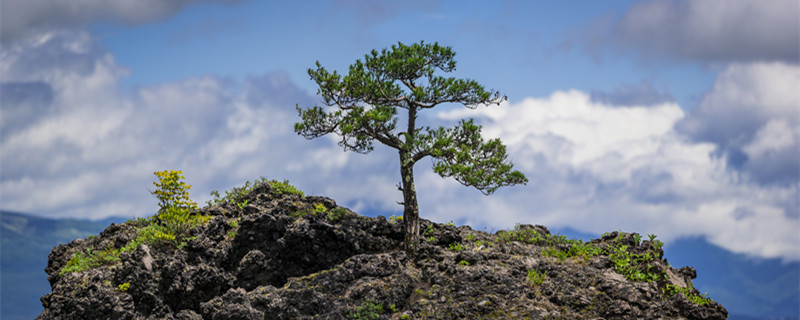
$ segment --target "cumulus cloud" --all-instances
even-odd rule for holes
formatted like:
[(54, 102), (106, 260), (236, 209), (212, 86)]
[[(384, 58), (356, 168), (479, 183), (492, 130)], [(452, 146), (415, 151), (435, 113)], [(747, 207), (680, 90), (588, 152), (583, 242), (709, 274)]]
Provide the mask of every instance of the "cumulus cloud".
[(380, 149), (368, 156), (346, 153), (336, 144), (335, 137), (307, 141), (293, 132), (292, 125), (297, 119), (295, 105), (310, 106), (317, 100), (292, 83), (284, 72), (276, 72), (250, 77), (241, 81), (208, 76), (123, 90), (120, 81), (127, 71), (116, 63), (113, 56), (94, 45), (91, 37), (84, 31), (58, 31), (4, 47), (0, 71), (3, 107), (0, 111), (2, 126), (0, 153), (3, 174), (0, 178), (0, 191), (2, 208), (54, 217), (101, 218), (111, 216), (144, 216), (156, 211), (156, 203), (150, 194), (155, 170), (182, 169), (192, 187), (192, 198), (203, 203), (211, 190), (225, 190), (262, 176), (272, 179), (287, 179), (308, 193), (329, 195), (354, 209), (396, 210), (400, 194), (396, 191), (396, 154)]
[[(528, 186), (507, 188), (496, 197), (482, 198), (456, 189), (449, 183), (438, 183), (437, 205), (430, 201), (422, 205), (433, 206), (436, 218), (463, 220), (480, 225), (509, 226), (516, 222), (539, 223), (554, 227), (567, 226), (595, 233), (621, 228), (642, 233), (654, 233), (667, 240), (688, 236), (705, 236), (712, 242), (730, 250), (765, 257), (781, 257), (792, 260), (800, 259), (797, 251), (799, 220), (788, 211), (794, 202), (800, 183), (779, 187), (765, 187), (741, 180), (736, 172), (729, 170), (725, 160), (714, 155), (718, 147), (715, 143), (693, 141), (676, 130), (676, 124), (687, 116), (677, 104), (669, 103), (646, 107), (613, 106), (591, 100), (588, 94), (575, 90), (555, 93), (545, 98), (529, 98), (520, 102), (480, 110), (477, 114), (483, 121), (485, 135), (501, 138), (507, 145), (513, 161), (531, 180)], [(776, 142), (761, 149), (747, 149), (754, 153), (765, 152), (788, 144), (784, 124), (773, 124), (763, 137), (780, 137)], [(444, 120), (475, 116), (473, 112), (458, 110), (440, 114)], [(429, 174), (426, 181), (434, 181), (435, 177)]]
[(719, 154), (726, 158), (730, 166), (742, 171), (747, 178), (763, 184), (791, 185), (800, 180), (798, 165), (800, 146), (800, 88), (800, 66), (775, 62), (769, 63), (735, 64), (729, 66), (718, 75), (712, 90), (704, 96), (696, 109), (686, 118), (679, 123), (679, 129), (698, 141), (712, 142), (720, 146)]
[[(86, 0), (55, 1), (41, 0), (3, 0), (1, 4), (0, 18), (0, 37), (5, 42), (32, 35), (61, 28), (81, 27), (89, 23), (100, 21), (112, 21), (130, 24), (136, 24), (155, 21), (169, 17), (189, 5), (210, 0), (177, 0), (173, 1), (145, 0), (100, 1)], [(218, 2), (233, 3), (241, 0), (212, 0)]]
[[(294, 104), (311, 105), (317, 99), (297, 87), (282, 73), (276, 72), (239, 81), (210, 76), (123, 90), (119, 80), (126, 72), (110, 54), (93, 45), (91, 37), (83, 32), (62, 30), (3, 47), (0, 75), (3, 95), (0, 192), (3, 208), (58, 217), (142, 216), (156, 211), (156, 203), (148, 191), (152, 188), (153, 170), (183, 169), (195, 199), (202, 203), (210, 190), (224, 190), (261, 176), (288, 180), (310, 194), (328, 195), (362, 213), (400, 215), (397, 154), (381, 146), (367, 156), (343, 152), (332, 136), (308, 142), (292, 132), (292, 124), (297, 118)], [(654, 234), (667, 241), (684, 236), (705, 236), (714, 243), (731, 250), (759, 256), (799, 260), (797, 198), (799, 183), (759, 184), (743, 177), (747, 168), (732, 166), (721, 154), (727, 140), (697, 139), (716, 136), (704, 131), (722, 111), (715, 109), (719, 104), (753, 99), (753, 108), (743, 103), (736, 109), (765, 115), (736, 146), (749, 158), (767, 162), (785, 158), (783, 153), (798, 142), (795, 123), (778, 106), (783, 87), (764, 82), (780, 67), (745, 65), (722, 74), (697, 111), (688, 115), (676, 103), (664, 102), (643, 107), (601, 102), (580, 91), (562, 91), (543, 97), (482, 109), (449, 111), (433, 122), (452, 123), (459, 118), (479, 116), (488, 136), (501, 138), (508, 145), (511, 159), (530, 179), (529, 185), (501, 189), (491, 197), (434, 174), (422, 161), (416, 171), (423, 218), (505, 228), (517, 223), (541, 223), (555, 228), (567, 226), (596, 233), (619, 229)], [(729, 98), (724, 92), (737, 93)]]
[(583, 37), (591, 50), (601, 49), (610, 45), (624, 49), (632, 49), (650, 56), (681, 58), (694, 60), (730, 62), (773, 61), (797, 62), (800, 55), (800, 22), (798, 15), (798, 2), (794, 0), (761, 1), (757, 0), (717, 0), (699, 1), (677, 0), (654, 0), (635, 4), (619, 17), (607, 17), (597, 21), (587, 30), (582, 31)]

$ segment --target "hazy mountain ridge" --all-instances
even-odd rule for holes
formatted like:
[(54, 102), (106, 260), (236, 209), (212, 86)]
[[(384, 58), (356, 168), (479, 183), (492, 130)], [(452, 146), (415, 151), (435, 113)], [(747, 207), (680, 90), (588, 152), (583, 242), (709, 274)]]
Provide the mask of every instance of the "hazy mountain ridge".
[(110, 218), (97, 221), (70, 219), (53, 219), (15, 212), (0, 210), (0, 281), (2, 300), (0, 307), (0, 316), (4, 319), (16, 320), (31, 319), (41, 312), (42, 308), (39, 298), (51, 289), (44, 269), (47, 264), (48, 254), (58, 244), (70, 242), (75, 239), (99, 233), (107, 227), (111, 222), (123, 222), (124, 218)]

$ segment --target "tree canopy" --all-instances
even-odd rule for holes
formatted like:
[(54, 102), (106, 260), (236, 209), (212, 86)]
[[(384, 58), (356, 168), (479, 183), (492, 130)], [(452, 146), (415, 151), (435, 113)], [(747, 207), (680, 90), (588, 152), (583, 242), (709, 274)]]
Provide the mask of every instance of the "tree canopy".
[[(452, 128), (417, 126), (416, 122), (419, 111), (448, 103), (457, 103), (469, 108), (500, 103), (507, 99), (497, 91), (487, 90), (475, 80), (442, 76), (456, 69), (455, 53), (452, 48), (421, 42), (410, 45), (401, 43), (380, 51), (373, 50), (350, 66), (347, 74), (343, 76), (335, 71), (330, 72), (317, 62), (316, 67), (308, 70), (310, 77), (319, 87), (318, 93), (330, 111), (318, 106), (297, 108), (302, 121), (295, 124), (295, 131), (310, 140), (333, 132), (340, 137), (339, 145), (350, 151), (368, 153), (373, 150), (373, 142), (377, 141), (398, 151), (400, 156), (401, 181), (404, 198), (404, 218), (407, 228), (407, 246), (415, 246), (414, 226), (408, 224), (418, 224), (418, 208), (413, 180), (413, 165), (425, 157), (433, 158), (433, 170), (443, 177), (452, 177), (464, 185), (474, 187), (488, 196), (500, 187), (528, 182), (522, 173), (513, 169), (513, 165), (507, 159), (506, 149), (499, 139), (483, 140), (480, 127), (472, 119), (462, 120)], [(407, 124), (406, 128), (398, 128), (398, 108), (405, 109)]]

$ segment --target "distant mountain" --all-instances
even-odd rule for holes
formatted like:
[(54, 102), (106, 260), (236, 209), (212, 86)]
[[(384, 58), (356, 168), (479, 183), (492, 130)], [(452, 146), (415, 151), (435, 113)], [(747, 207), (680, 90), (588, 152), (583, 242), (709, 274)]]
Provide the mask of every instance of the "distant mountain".
[(127, 219), (114, 218), (97, 221), (68, 219), (49, 219), (26, 214), (0, 210), (0, 302), (0, 318), (7, 320), (29, 320), (35, 318), (43, 309), (39, 298), (51, 290), (47, 278), (47, 274), (43, 271), (47, 264), (49, 254), (53, 247), (62, 243), (68, 243), (77, 238), (85, 238), (90, 235), (97, 234), (113, 223), (120, 223)]
[(703, 238), (678, 239), (664, 247), (665, 256), (673, 267), (691, 265), (697, 269), (699, 277), (694, 280), (695, 287), (702, 292), (706, 292), (729, 309), (731, 320), (770, 319), (800, 320), (800, 262), (784, 263), (779, 259), (764, 259), (748, 257), (742, 254), (736, 254), (709, 243)]
[[(667, 243), (664, 248), (664, 256), (673, 267), (692, 266), (697, 270), (698, 277), (692, 283), (701, 292), (706, 293), (729, 310), (729, 320), (800, 320), (800, 262), (784, 263), (779, 259), (766, 259), (749, 257), (742, 254), (736, 254), (710, 243), (703, 237), (681, 239)], [(572, 238), (588, 240), (600, 236), (583, 233), (569, 228), (553, 230)], [(624, 230), (633, 232), (636, 230)]]

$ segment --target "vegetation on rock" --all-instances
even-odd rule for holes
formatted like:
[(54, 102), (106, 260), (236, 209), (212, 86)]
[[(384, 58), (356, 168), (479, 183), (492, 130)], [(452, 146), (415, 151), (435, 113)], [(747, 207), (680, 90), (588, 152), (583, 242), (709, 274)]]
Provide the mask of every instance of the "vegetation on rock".
[(405, 240), (404, 227), (399, 223), (357, 215), (328, 198), (286, 192), (288, 183), (276, 184), (265, 181), (248, 187), (248, 192), (210, 206), (190, 211), (193, 216), (209, 217), (189, 230), (180, 249), (174, 242), (152, 242), (141, 235), (144, 228), (161, 223), (158, 219), (139, 219), (112, 225), (93, 239), (81, 239), (53, 248), (47, 267), (53, 291), (41, 299), (45, 309), (38, 319), (340, 319), (726, 319), (727, 310), (691, 286), (697, 272), (688, 267), (674, 269), (662, 258), (661, 243), (652, 236), (646, 241), (636, 233), (612, 232), (588, 242), (551, 234), (544, 226), (518, 225), (512, 230), (489, 233), (462, 226), (420, 220), (426, 235), (435, 240), (422, 242), (416, 256), (397, 249)]

